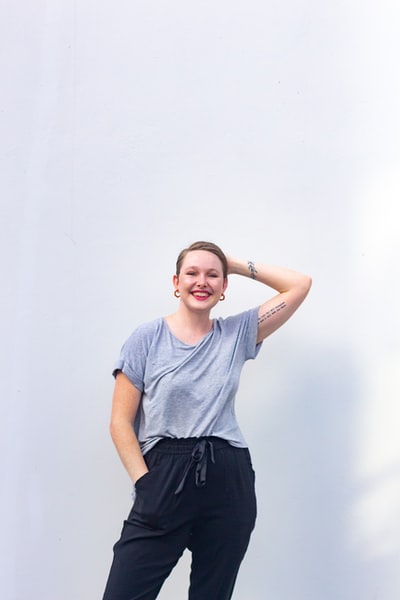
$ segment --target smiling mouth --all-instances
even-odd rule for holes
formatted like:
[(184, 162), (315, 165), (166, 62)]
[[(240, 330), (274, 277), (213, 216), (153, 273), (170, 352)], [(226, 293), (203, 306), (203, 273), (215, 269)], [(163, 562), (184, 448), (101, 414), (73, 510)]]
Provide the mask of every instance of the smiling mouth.
[(192, 294), (195, 297), (199, 299), (207, 299), (211, 294), (207, 292), (197, 291), (193, 291)]

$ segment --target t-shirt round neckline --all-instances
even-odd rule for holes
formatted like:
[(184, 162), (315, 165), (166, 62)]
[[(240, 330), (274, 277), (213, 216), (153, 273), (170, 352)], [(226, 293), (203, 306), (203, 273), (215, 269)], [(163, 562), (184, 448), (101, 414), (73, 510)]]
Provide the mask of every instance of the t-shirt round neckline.
[(211, 335), (213, 334), (215, 327), (215, 319), (212, 319), (212, 325), (209, 331), (194, 344), (189, 344), (185, 342), (175, 335), (172, 331), (165, 317), (161, 317), (163, 325), (166, 329), (171, 337), (176, 343), (188, 348), (194, 348), (207, 339)]

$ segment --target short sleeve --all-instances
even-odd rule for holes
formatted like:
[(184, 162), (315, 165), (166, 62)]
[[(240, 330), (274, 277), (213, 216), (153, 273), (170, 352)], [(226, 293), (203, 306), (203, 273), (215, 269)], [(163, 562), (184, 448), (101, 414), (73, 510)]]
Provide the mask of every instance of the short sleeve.
[(122, 346), (119, 359), (115, 363), (112, 373), (115, 378), (118, 371), (122, 371), (128, 378), (132, 384), (142, 392), (144, 389), (144, 377), (148, 352), (152, 337), (151, 332), (151, 324), (145, 324), (137, 328), (129, 337)]
[(226, 329), (236, 336), (236, 343), (241, 346), (241, 354), (244, 360), (255, 359), (259, 352), (263, 342), (257, 344), (258, 326), (258, 306), (233, 316), (227, 317), (224, 321)]
[(258, 327), (258, 307), (246, 311), (245, 316), (245, 329), (246, 333), (245, 337), (246, 345), (246, 360), (256, 358), (262, 346), (262, 342), (257, 343)]

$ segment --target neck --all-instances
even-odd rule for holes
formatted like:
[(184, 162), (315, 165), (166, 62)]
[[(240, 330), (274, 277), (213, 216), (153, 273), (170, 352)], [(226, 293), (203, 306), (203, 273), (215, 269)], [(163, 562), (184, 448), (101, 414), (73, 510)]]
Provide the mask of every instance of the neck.
[(185, 331), (189, 334), (191, 332), (195, 335), (204, 335), (212, 328), (212, 321), (210, 317), (210, 311), (199, 311), (199, 312), (188, 310), (182, 303), (177, 311), (166, 318), (168, 323), (181, 331)]
[(170, 329), (175, 336), (183, 342), (187, 344), (197, 344), (212, 328), (212, 322), (209, 312), (203, 313), (195, 313), (181, 308), (176, 312), (166, 317), (165, 319)]
[(188, 310), (185, 305), (181, 304), (177, 311), (173, 314), (171, 316), (176, 323), (184, 327), (191, 328), (198, 331), (207, 330), (209, 329), (212, 323), (210, 316), (210, 311), (199, 311), (199, 312)]

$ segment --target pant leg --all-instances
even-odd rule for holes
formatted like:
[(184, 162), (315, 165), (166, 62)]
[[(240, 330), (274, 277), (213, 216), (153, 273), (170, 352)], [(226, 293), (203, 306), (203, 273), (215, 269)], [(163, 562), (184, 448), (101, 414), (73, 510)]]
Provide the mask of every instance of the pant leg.
[(104, 595), (102, 600), (155, 600), (163, 583), (187, 546), (190, 533), (190, 525), (181, 519), (180, 503), (182, 499), (174, 493), (187, 460), (186, 456), (179, 460), (174, 456), (161, 455), (152, 450), (146, 458), (150, 471), (137, 481), (135, 502), (127, 519), (124, 523), (120, 538), (114, 547), (114, 556)]
[(103, 600), (155, 600), (164, 582), (179, 559), (187, 544), (188, 536), (187, 532), (182, 531), (172, 535), (158, 535), (150, 530), (145, 532), (141, 538), (138, 537), (137, 525), (126, 520), (120, 539), (114, 547), (114, 557), (104, 595)]
[(193, 528), (189, 547), (192, 552), (192, 565), (190, 581), (189, 600), (229, 600), (232, 595), (239, 568), (245, 554), (256, 519), (256, 501), (254, 483), (254, 474), (248, 449), (229, 447), (218, 452), (215, 466), (210, 464), (207, 476), (207, 492), (204, 496), (203, 513)]

